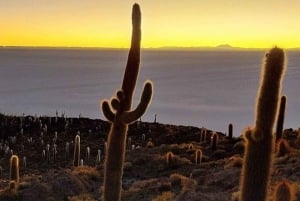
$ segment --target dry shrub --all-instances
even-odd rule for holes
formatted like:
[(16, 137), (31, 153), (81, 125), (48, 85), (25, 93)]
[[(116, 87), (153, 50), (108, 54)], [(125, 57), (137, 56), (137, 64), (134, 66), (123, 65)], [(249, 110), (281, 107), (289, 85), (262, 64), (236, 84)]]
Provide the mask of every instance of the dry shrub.
[(129, 189), (130, 192), (135, 192), (145, 189), (149, 188), (149, 187), (157, 185), (158, 182), (159, 184), (159, 180), (157, 179), (147, 179), (149, 180), (136, 181), (133, 183)]
[(290, 147), (288, 142), (284, 139), (281, 138), (277, 143), (276, 146), (276, 156), (279, 157), (283, 156), (288, 155), (292, 152), (291, 147)]
[(88, 194), (82, 194), (74, 196), (69, 196), (68, 199), (68, 201), (95, 201), (95, 199)]
[(245, 147), (245, 144), (243, 140), (239, 140), (241, 141), (236, 142), (233, 147), (234, 150), (239, 151), (243, 151)]
[(179, 185), (182, 187), (182, 191), (192, 190), (196, 187), (197, 183), (194, 179), (189, 178), (183, 175), (176, 173), (170, 175), (171, 184), (174, 186)]
[(88, 178), (96, 181), (100, 179), (100, 175), (98, 170), (95, 169), (97, 168), (86, 166), (79, 166), (75, 168), (74, 168), (72, 172), (75, 175), (83, 176), (87, 176)]
[(163, 194), (157, 196), (157, 197), (152, 200), (153, 201), (169, 201), (173, 200), (173, 199), (175, 195), (175, 194), (169, 191), (165, 192), (161, 193)]
[(0, 200), (3, 201), (21, 201), (22, 199), (22, 198), (17, 191), (9, 189), (10, 188), (5, 188), (5, 189), (0, 191)]
[(239, 197), (240, 193), (238, 190), (237, 192), (233, 192), (231, 196), (231, 201), (239, 201)]
[(227, 164), (225, 164), (224, 168), (237, 167), (242, 167), (243, 163), (243, 158), (239, 156), (233, 156), (229, 158)]

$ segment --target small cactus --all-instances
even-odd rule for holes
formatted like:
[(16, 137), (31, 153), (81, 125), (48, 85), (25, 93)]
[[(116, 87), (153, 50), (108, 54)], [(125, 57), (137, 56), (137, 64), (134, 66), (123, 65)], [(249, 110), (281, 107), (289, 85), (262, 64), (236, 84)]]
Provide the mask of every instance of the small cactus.
[(200, 131), (200, 142), (204, 143), (205, 141), (206, 143), (206, 139), (207, 131), (203, 126)]
[(23, 156), (23, 168), (26, 169), (27, 165), (27, 163), (26, 156)]
[(230, 123), (228, 126), (228, 135), (229, 139), (232, 139), (233, 135), (233, 125)]
[(87, 162), (89, 162), (90, 156), (90, 147), (88, 147), (90, 146), (86, 147), (86, 158)]
[(75, 139), (74, 154), (73, 162), (73, 166), (78, 167), (80, 164), (80, 136), (78, 135), (76, 135)]
[(101, 162), (101, 151), (102, 150), (98, 149), (96, 159), (96, 164), (100, 164)]
[(202, 153), (201, 149), (197, 149), (195, 152), (195, 162), (196, 166), (197, 164), (201, 164), (202, 158)]
[(166, 164), (169, 165), (173, 164), (174, 160), (174, 154), (173, 153), (169, 151), (168, 153), (167, 151), (166, 158)]
[(19, 183), (19, 157), (16, 155), (12, 155), (10, 159), (10, 169), (9, 178), (10, 182), (13, 181), (14, 181), (16, 185), (16, 189), (18, 187)]
[(215, 132), (214, 132), (211, 137), (211, 146), (212, 150), (216, 150), (217, 148), (218, 141), (219, 137), (217, 133)]
[(17, 181), (12, 180), (14, 181), (9, 181), (9, 189), (11, 193), (16, 194), (17, 193), (18, 185), (16, 182)]
[(274, 201), (291, 201), (295, 200), (295, 191), (293, 187), (288, 181), (284, 180), (283, 180), (276, 185), (275, 190), (274, 197)]

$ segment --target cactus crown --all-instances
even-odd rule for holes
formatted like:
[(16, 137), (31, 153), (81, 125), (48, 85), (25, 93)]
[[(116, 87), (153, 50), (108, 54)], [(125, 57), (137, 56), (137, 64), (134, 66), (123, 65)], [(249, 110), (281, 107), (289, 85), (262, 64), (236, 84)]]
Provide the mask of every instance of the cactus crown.
[(281, 78), (285, 70), (284, 60), (285, 58), (283, 50), (276, 47), (271, 49), (269, 53), (266, 56), (264, 67), (262, 73), (260, 87), (258, 91), (258, 97), (256, 109), (256, 128), (260, 128), (265, 133), (273, 133), (271, 132), (276, 117), (279, 93), (281, 89)]

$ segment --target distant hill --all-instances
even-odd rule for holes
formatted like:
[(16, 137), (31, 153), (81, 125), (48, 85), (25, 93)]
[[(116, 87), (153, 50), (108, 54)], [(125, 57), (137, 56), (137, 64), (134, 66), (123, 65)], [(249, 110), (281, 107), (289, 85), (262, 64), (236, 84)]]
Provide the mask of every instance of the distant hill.
[(228, 44), (221, 44), (223, 45), (219, 45), (214, 48), (221, 49), (242, 49), (239, 47), (234, 47)]

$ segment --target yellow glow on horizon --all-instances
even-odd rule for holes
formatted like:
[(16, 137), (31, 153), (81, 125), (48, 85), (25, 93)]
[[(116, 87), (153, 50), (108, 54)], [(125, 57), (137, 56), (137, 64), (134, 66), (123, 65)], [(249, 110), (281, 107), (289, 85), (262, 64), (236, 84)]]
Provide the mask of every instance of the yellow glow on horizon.
[[(209, 2), (201, 2), (197, 0), (178, 1), (140, 0), (140, 4), (142, 11), (142, 47), (153, 48), (169, 46), (182, 47), (211, 47), (226, 44), (236, 47), (261, 48), (267, 48), (277, 45), (284, 48), (300, 47), (300, 23), (298, 23), (300, 3), (298, 0), (267, 0), (263, 2), (255, 0), (242, 3), (238, 0), (213, 0)], [(68, 0), (64, 1), (55, 0), (51, 1), (26, 0), (26, 2), (21, 0), (0, 2), (0, 45), (7, 46), (56, 46), (79, 47), (105, 47), (124, 48), (129, 47), (131, 31), (131, 6), (136, 1), (128, 0), (113, 0), (109, 2), (102, 0), (72, 1)]]

